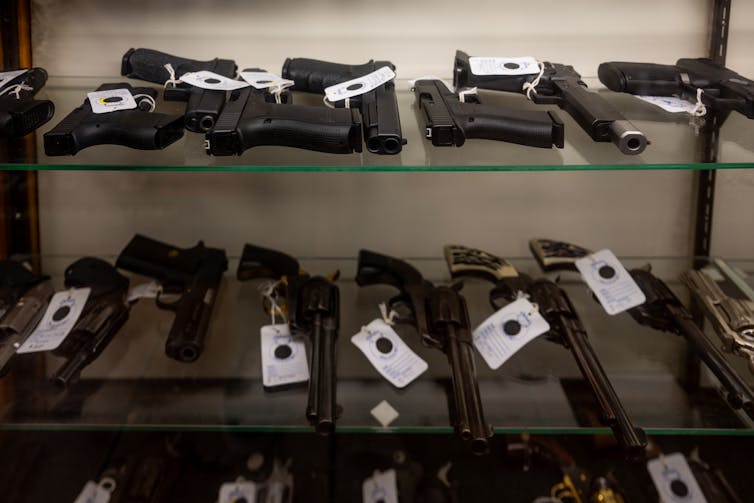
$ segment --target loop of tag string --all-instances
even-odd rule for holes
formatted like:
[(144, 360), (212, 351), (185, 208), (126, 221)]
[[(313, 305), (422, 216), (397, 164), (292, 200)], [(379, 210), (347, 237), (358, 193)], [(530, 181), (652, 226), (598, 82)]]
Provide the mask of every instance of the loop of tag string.
[(282, 102), (281, 96), (285, 89), (292, 86), (294, 83), (283, 82), (275, 86), (268, 88), (268, 92), (270, 92), (275, 98), (277, 104), (281, 104)]
[(542, 62), (538, 62), (539, 68), (539, 72), (536, 78), (531, 82), (524, 82), (522, 89), (526, 94), (527, 99), (532, 100), (531, 94), (537, 94), (536, 88), (539, 84), (544, 72), (544, 65)]
[(20, 91), (33, 91), (33, 88), (23, 83), (19, 83), (8, 87), (0, 92), (0, 96), (1, 96), (7, 93), (9, 95), (15, 95), (16, 99), (20, 99)]
[(695, 117), (702, 117), (706, 115), (707, 111), (706, 107), (703, 103), (701, 97), (702, 99), (703, 89), (701, 88), (697, 88), (696, 97), (696, 103), (693, 109), (688, 113)]
[[(328, 100), (327, 96), (323, 96), (323, 101), (326, 106), (330, 108), (336, 108), (334, 104)], [(345, 98), (345, 108), (350, 108), (350, 98)]]
[(151, 108), (147, 111), (149, 112), (153, 112), (156, 108), (156, 103), (155, 99), (151, 96), (146, 94), (137, 94), (133, 95), (133, 97), (136, 101), (137, 98), (141, 98), (149, 103), (150, 107)]
[(168, 63), (164, 65), (169, 74), (169, 77), (162, 87), (167, 88), (168, 84), (172, 84), (173, 87), (180, 83), (180, 80), (176, 79), (175, 71), (172, 64)]
[(263, 297), (269, 301), (270, 305), (271, 324), (276, 325), (276, 313), (278, 313), (282, 319), (284, 323), (287, 323), (287, 318), (285, 315), (274, 294), (277, 287), (281, 284), (281, 280), (274, 281), (270, 281), (260, 284), (258, 288)]
[(466, 102), (465, 100), (467, 95), (476, 95), (477, 93), (477, 87), (473, 87), (475, 88), (466, 89), (461, 91), (459, 91), (458, 96), (459, 100), (462, 104)]

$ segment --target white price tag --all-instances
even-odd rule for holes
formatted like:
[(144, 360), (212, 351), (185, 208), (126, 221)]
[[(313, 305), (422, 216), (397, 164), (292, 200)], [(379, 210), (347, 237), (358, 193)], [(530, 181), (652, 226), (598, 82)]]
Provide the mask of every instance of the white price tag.
[(17, 351), (17, 353), (27, 353), (54, 350), (61, 344), (73, 327), (81, 314), (91, 290), (90, 288), (79, 288), (58, 292), (53, 296), (44, 315), (34, 331)]
[(525, 57), (469, 57), (469, 64), (471, 72), (475, 75), (525, 75), (538, 74), (540, 70), (539, 64), (535, 58), (527, 56)]
[(88, 481), (83, 488), (74, 502), (75, 503), (108, 503), (110, 499), (111, 490), (101, 484), (98, 484), (92, 481)]
[(615, 255), (609, 250), (605, 249), (579, 259), (575, 261), (575, 265), (581, 274), (584, 280), (595, 295), (607, 313), (611, 315), (617, 314), (642, 304), (646, 301), (645, 296), (626, 269), (622, 265)]
[(245, 71), (240, 73), (241, 78), (253, 87), (257, 89), (277, 88), (279, 87), (286, 88), (291, 86), (294, 84), (294, 80), (284, 79), (274, 74), (267, 72), (253, 72)]
[(263, 384), (266, 388), (309, 381), (309, 372), (304, 342), (301, 338), (290, 336), (288, 324), (265, 325), (261, 329), (261, 340)]
[(20, 69), (22, 70), (17, 70), (4, 72), (0, 72), (0, 90), (7, 84), (19, 76), (27, 72), (27, 69)]
[(237, 503), (242, 501), (245, 503), (256, 503), (256, 486), (253, 482), (247, 481), (240, 482), (226, 483), (221, 485), (218, 498), (218, 503)]
[(131, 93), (128, 89), (112, 89), (114, 90), (97, 91), (91, 92), (87, 94), (92, 110), (95, 114), (99, 114), (108, 113), (120, 110), (135, 109), (137, 104)]
[(675, 113), (691, 113), (695, 108), (696, 104), (677, 97), (653, 96), (637, 96), (639, 99), (659, 107), (668, 112)]
[(385, 83), (390, 81), (395, 78), (395, 74), (390, 67), (384, 66), (369, 74), (325, 88), (325, 93), (327, 98), (331, 103), (366, 93)]
[(651, 460), (647, 464), (647, 469), (663, 503), (706, 503), (706, 500), (683, 454), (679, 453), (675, 453)]
[(375, 471), (372, 476), (364, 481), (362, 487), (362, 499), (363, 503), (398, 503), (397, 479), (395, 470), (391, 469), (383, 472)]
[(219, 90), (230, 91), (247, 87), (249, 86), (248, 82), (231, 79), (213, 72), (207, 71), (200, 71), (198, 72), (188, 72), (181, 76), (179, 80), (183, 82), (200, 88), (212, 90)]
[(153, 280), (152, 282), (144, 283), (134, 286), (129, 291), (126, 300), (127, 304), (141, 298), (156, 298), (162, 290), (162, 286)]
[(406, 386), (427, 370), (428, 364), (409, 348), (389, 325), (380, 319), (375, 319), (351, 338), (351, 342), (359, 348), (378, 372), (395, 387), (402, 388)]
[(488, 318), (473, 331), (473, 343), (489, 367), (494, 370), (498, 368), (524, 346), (535, 338), (549, 331), (550, 327), (546, 320), (541, 316), (534, 305), (525, 298), (521, 298), (505, 306)]

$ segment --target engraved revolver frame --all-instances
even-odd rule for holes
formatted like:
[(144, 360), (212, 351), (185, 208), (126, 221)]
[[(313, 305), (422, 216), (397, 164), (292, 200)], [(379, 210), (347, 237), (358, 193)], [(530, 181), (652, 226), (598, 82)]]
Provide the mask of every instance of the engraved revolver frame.
[(702, 272), (696, 271), (689, 271), (682, 274), (680, 278), (682, 282), (689, 290), (702, 309), (706, 318), (710, 321), (715, 332), (720, 338), (726, 351), (747, 359), (750, 372), (754, 374), (754, 301), (727, 296), (714, 281)]

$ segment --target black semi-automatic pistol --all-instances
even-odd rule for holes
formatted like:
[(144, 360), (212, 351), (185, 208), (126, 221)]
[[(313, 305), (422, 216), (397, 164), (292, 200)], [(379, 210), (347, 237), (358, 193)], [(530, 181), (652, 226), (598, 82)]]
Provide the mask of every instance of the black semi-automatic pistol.
[(54, 292), (51, 280), (48, 276), (38, 275), (30, 271), (19, 262), (12, 260), (2, 260), (0, 264), (0, 376), (4, 375), (9, 371), (11, 361), (19, 348), (31, 334), (42, 317), (48, 303)]
[[(202, 353), (218, 291), (224, 272), (227, 268), (227, 258), (224, 250), (206, 247), (202, 241), (191, 248), (180, 248), (137, 234), (131, 240), (119, 255), (116, 263), (117, 267), (155, 279), (161, 285), (162, 291), (157, 295), (156, 303), (159, 308), (174, 311), (175, 317), (166, 342), (165, 351), (167, 356), (178, 361), (189, 363), (197, 360)], [(162, 294), (180, 294), (179, 298), (172, 302), (167, 302), (162, 299)]]
[(44, 149), (47, 156), (73, 155), (87, 147), (106, 144), (120, 145), (140, 150), (156, 150), (165, 148), (183, 136), (183, 117), (153, 112), (157, 91), (151, 88), (133, 87), (126, 83), (111, 83), (101, 85), (96, 91), (123, 89), (129, 90), (137, 104), (137, 108), (98, 114), (94, 113), (88, 97), (81, 106), (75, 109), (51, 130), (44, 134)]
[(270, 278), (281, 280), (275, 294), (285, 297), (284, 306), (291, 335), (305, 336), (311, 343), (310, 365), (311, 375), (309, 383), (306, 417), (319, 434), (333, 434), (338, 413), (336, 398), (336, 344), (340, 321), (339, 290), (335, 283), (338, 276), (337, 271), (332, 277), (312, 276), (302, 271), (296, 259), (282, 252), (245, 244), (236, 277), (241, 281), (259, 278)]
[(540, 148), (564, 147), (564, 127), (559, 117), (553, 112), (518, 110), (482, 104), (478, 96), (474, 94), (465, 95), (463, 100), (455, 93), (451, 92), (440, 79), (420, 79), (415, 82), (414, 87), (416, 102), (424, 117), (425, 136), (436, 146), (462, 146), (467, 139), (483, 139), (503, 141)]
[[(208, 61), (199, 61), (180, 57), (154, 50), (141, 48), (137, 49), (130, 48), (122, 57), (121, 75), (160, 84), (166, 84), (172, 75), (164, 65), (171, 64), (175, 78), (180, 78), (184, 73), (203, 71), (209, 71), (231, 79), (235, 77), (237, 67), (234, 61), (216, 58)], [(193, 132), (205, 133), (213, 127), (225, 102), (226, 91), (199, 88), (183, 82), (165, 85), (164, 96), (165, 101), (187, 101), (185, 116), (185, 128)]]
[[(362, 143), (360, 122), (357, 111), (353, 109), (335, 108), (291, 104), (290, 93), (284, 91), (279, 94), (279, 102), (270, 91), (249, 86), (232, 92), (215, 125), (206, 135), (208, 153), (214, 155), (241, 155), (246, 149), (264, 145), (275, 145), (301, 148), (316, 151), (345, 154), (362, 151)], [(265, 71), (258, 69), (249, 69), (243, 71), (258, 72)]]
[[(613, 142), (623, 154), (636, 155), (644, 151), (647, 144), (646, 136), (597, 93), (589, 91), (579, 75), (572, 66), (556, 63), (542, 62), (544, 69), (536, 87), (530, 94), (532, 101), (538, 104), (554, 104), (570, 114), (587, 134), (596, 142)], [(454, 77), (454, 85), (458, 88), (474, 87), (485, 89), (521, 93), (526, 94), (525, 84), (531, 84), (539, 77), (535, 75), (475, 75), (472, 71), (468, 54), (459, 50), (455, 54)]]
[(451, 408), (453, 412), (452, 423), (456, 431), (464, 440), (469, 441), (472, 452), (476, 454), (486, 454), (489, 450), (489, 439), (493, 433), (491, 426), (485, 421), (482, 402), (476, 377), (468, 311), (465, 299), (455, 287), (437, 286), (424, 278), (419, 271), (405, 261), (367, 250), (360, 250), (356, 280), (359, 286), (386, 284), (397, 288), (400, 292), (398, 296), (390, 300), (389, 307), (407, 306), (411, 313), (411, 320), (425, 346), (436, 348), (444, 352), (450, 364), (453, 390)]
[[(727, 392), (727, 400), (733, 409), (742, 409), (754, 420), (754, 392), (732, 367), (718, 349), (713, 345), (696, 324), (691, 313), (663, 281), (657, 277), (647, 268), (634, 268), (628, 271), (646, 298), (645, 303), (628, 310), (632, 318), (640, 324), (659, 330), (684, 336), (692, 352), (701, 359), (720, 382)], [(558, 256), (557, 267), (551, 265), (550, 270), (576, 270), (575, 263), (581, 250), (584, 256), (590, 254), (589, 250), (581, 247), (556, 241), (536, 239), (530, 242), (531, 249), (540, 264), (553, 264), (552, 257), (560, 254), (560, 250), (567, 250), (570, 261)]]
[(698, 97), (705, 106), (725, 117), (732, 111), (737, 111), (749, 119), (754, 119), (754, 82), (708, 58), (681, 58), (673, 65), (625, 62), (608, 62), (600, 64), (598, 74), (600, 81), (613, 91), (648, 96), (676, 96), (696, 102)]
[(25, 136), (50, 120), (54, 114), (54, 106), (51, 100), (35, 100), (34, 97), (47, 81), (47, 73), (43, 68), (36, 67), (28, 70), (5, 83), (0, 89), (0, 138), (9, 138)]
[[(363, 132), (363, 138), (369, 152), (380, 154), (399, 154), (406, 141), (402, 135), (394, 81), (389, 81), (368, 92), (349, 99), (349, 107), (360, 109)], [(366, 75), (386, 66), (394, 70), (395, 66), (390, 61), (376, 61), (372, 60), (360, 65), (349, 65), (304, 58), (287, 58), (282, 69), (282, 77), (295, 81), (292, 89), (312, 93), (324, 93), (325, 88)], [(344, 99), (332, 104), (337, 108), (347, 106)]]
[(588, 382), (601, 409), (603, 422), (610, 427), (630, 458), (637, 459), (641, 457), (647, 444), (646, 437), (642, 429), (634, 425), (622, 404), (587, 337), (586, 330), (565, 291), (552, 281), (542, 278), (536, 280), (525, 274), (519, 272), (507, 261), (484, 251), (454, 245), (445, 247), (446, 260), (453, 277), (476, 276), (490, 281), (495, 285), (490, 294), (490, 302), (496, 310), (518, 299), (521, 294), (527, 295), (530, 301), (538, 306), (539, 312), (549, 325), (548, 339), (561, 345), (570, 350), (584, 378)]

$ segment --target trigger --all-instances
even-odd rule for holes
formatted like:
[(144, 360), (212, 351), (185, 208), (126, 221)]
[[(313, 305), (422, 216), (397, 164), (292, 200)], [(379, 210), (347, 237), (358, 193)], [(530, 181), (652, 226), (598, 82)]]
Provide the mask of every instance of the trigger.
[(388, 304), (388, 310), (396, 313), (394, 320), (397, 323), (413, 323), (415, 320), (415, 314), (409, 301), (402, 294), (389, 299)]

